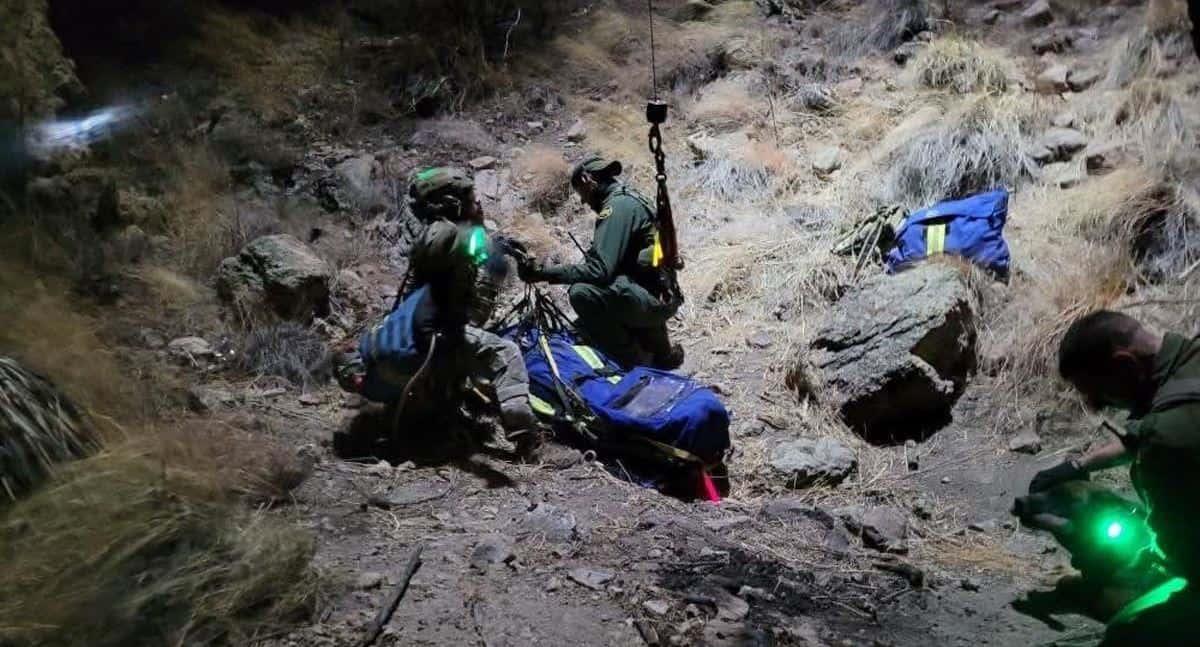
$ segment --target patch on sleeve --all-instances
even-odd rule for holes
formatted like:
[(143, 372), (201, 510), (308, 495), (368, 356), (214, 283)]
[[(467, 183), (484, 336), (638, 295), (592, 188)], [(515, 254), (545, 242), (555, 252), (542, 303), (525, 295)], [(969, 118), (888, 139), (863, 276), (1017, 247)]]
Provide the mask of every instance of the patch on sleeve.
[(601, 220), (606, 219), (611, 216), (613, 211), (611, 206), (607, 206), (602, 209), (599, 213), (597, 217)]

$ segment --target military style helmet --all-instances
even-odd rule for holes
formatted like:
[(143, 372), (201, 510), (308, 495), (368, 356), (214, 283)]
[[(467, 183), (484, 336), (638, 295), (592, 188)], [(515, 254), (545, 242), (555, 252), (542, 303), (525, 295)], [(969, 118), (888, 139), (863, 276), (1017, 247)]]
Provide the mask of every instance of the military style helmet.
[(463, 169), (450, 167), (432, 167), (417, 172), (411, 180), (408, 193), (408, 204), (413, 214), (422, 221), (429, 222), (441, 218), (456, 220), (460, 219), (474, 185), (471, 175)]

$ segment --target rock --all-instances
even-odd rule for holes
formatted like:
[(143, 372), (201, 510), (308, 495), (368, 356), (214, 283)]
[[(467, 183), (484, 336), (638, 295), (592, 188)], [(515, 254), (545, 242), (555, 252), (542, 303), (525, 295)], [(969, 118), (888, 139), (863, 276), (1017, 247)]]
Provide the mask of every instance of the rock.
[(1084, 154), (1085, 166), (1089, 173), (1098, 173), (1116, 168), (1124, 159), (1124, 150), (1121, 144), (1113, 142), (1100, 143), (1092, 142), (1086, 147)]
[(577, 522), (573, 513), (560, 509), (552, 504), (540, 503), (532, 510), (526, 513), (525, 517), (519, 522), (519, 531), (525, 535), (538, 535), (543, 537), (548, 541), (558, 543), (570, 542), (578, 537)]
[(866, 547), (885, 552), (898, 553), (907, 552), (906, 541), (908, 529), (908, 520), (902, 510), (888, 506), (878, 506), (867, 508), (860, 506), (850, 506), (833, 511), (835, 515), (842, 520), (849, 531), (861, 537)]
[(1068, 75), (1067, 82), (1070, 89), (1075, 92), (1081, 92), (1089, 88), (1099, 81), (1101, 75), (1096, 70), (1090, 69), (1072, 70)]
[(1086, 179), (1087, 175), (1086, 171), (1081, 164), (1074, 162), (1061, 162), (1047, 165), (1043, 170), (1044, 178), (1047, 183), (1062, 188), (1069, 188), (1075, 186)]
[(477, 543), (470, 558), (470, 566), (480, 571), (487, 571), (490, 566), (510, 562), (514, 557), (512, 542), (503, 535), (493, 534), (484, 537)]
[(254, 297), (283, 318), (305, 320), (328, 313), (332, 273), (327, 264), (302, 242), (290, 235), (280, 234), (257, 238), (243, 248), (238, 256), (225, 259), (217, 270), (217, 293), (227, 301)]
[(803, 520), (812, 521), (816, 525), (831, 528), (837, 525), (835, 517), (822, 508), (815, 507), (810, 503), (802, 500), (785, 498), (771, 501), (764, 505), (760, 512), (763, 517), (773, 520), (786, 521), (798, 521)]
[(723, 533), (733, 529), (745, 526), (752, 523), (752, 518), (743, 515), (705, 521), (703, 525), (707, 529), (714, 532)]
[(742, 647), (750, 645), (763, 645), (770, 644), (768, 637), (764, 631), (748, 626), (744, 623), (725, 620), (719, 618), (704, 624), (700, 644), (710, 647)]
[(671, 601), (658, 599), (653, 599), (643, 602), (642, 607), (647, 612), (657, 616), (663, 616), (670, 612), (671, 606)]
[(932, 518), (935, 507), (933, 502), (923, 496), (919, 496), (912, 504), (912, 513), (918, 518), (924, 520), (928, 520)]
[(1044, 70), (1037, 78), (1035, 84), (1038, 91), (1043, 93), (1054, 94), (1069, 91), (1070, 87), (1068, 80), (1070, 74), (1070, 70), (1067, 66), (1060, 64), (1055, 64)]
[(167, 342), (163, 336), (154, 330), (146, 328), (140, 328), (135, 337), (137, 343), (148, 349), (157, 350), (166, 346)]
[(1044, 26), (1053, 22), (1054, 18), (1050, 3), (1046, 0), (1035, 0), (1021, 14), (1022, 19), (1028, 24), (1036, 26)]
[(556, 591), (560, 589), (562, 585), (562, 580), (557, 577), (550, 577), (547, 581), (546, 585), (544, 590), (548, 592), (552, 592)]
[(227, 390), (196, 385), (188, 389), (187, 393), (189, 410), (202, 415), (210, 414), (219, 408), (236, 403), (236, 398)]
[(536, 121), (532, 121), (526, 122), (526, 126), (528, 130), (536, 132), (541, 131), (545, 125), (543, 121), (538, 120)]
[(379, 588), (384, 582), (385, 576), (379, 572), (368, 571), (360, 574), (355, 581), (354, 587), (359, 590), (370, 590)]
[(298, 398), (298, 402), (302, 405), (307, 406), (319, 406), (324, 402), (323, 398), (317, 393), (304, 393)]
[(993, 25), (997, 23), (1002, 16), (1002, 12), (998, 9), (990, 9), (983, 15), (982, 20), (983, 23), (989, 25)]
[(964, 590), (970, 592), (978, 592), (981, 588), (981, 584), (977, 579), (968, 577), (969, 578), (963, 578), (960, 582), (960, 587)]
[(856, 467), (856, 458), (854, 452), (839, 442), (831, 438), (824, 437), (817, 439), (801, 439), (779, 443), (772, 448), (768, 463), (780, 480), (790, 487), (799, 488), (816, 483), (834, 485), (844, 480)]
[(1054, 161), (1062, 161), (1070, 159), (1075, 153), (1085, 148), (1088, 143), (1088, 137), (1081, 132), (1072, 128), (1061, 128), (1057, 127), (1047, 130), (1039, 140), (1039, 144), (1052, 152)]
[(184, 337), (173, 340), (167, 344), (167, 350), (170, 355), (177, 359), (195, 363), (199, 360), (212, 358), (216, 353), (207, 341), (199, 337)]
[(475, 174), (474, 182), (477, 195), (493, 200), (497, 200), (501, 195), (501, 183), (500, 176), (495, 170), (481, 170)]
[(707, 16), (714, 9), (713, 5), (703, 0), (688, 0), (686, 2), (675, 9), (672, 13), (672, 18), (679, 22), (684, 22), (700, 20)]
[(566, 139), (571, 142), (579, 143), (585, 140), (588, 132), (585, 124), (582, 120), (576, 120), (566, 133)]
[(917, 471), (919, 468), (920, 453), (917, 444), (915, 440), (910, 439), (905, 441), (904, 446), (904, 452), (906, 459), (906, 466), (909, 471)]
[(837, 407), (846, 423), (869, 440), (889, 441), (897, 430), (926, 428), (944, 420), (976, 365), (975, 301), (958, 271), (944, 264), (926, 263), (892, 276), (880, 275), (867, 280), (832, 306), (821, 329), (817, 331), (810, 346), (812, 363), (821, 374), (823, 399)]
[(766, 349), (772, 346), (773, 340), (769, 332), (763, 331), (758, 331), (747, 337), (746, 342), (750, 347), (758, 349)]
[(750, 139), (744, 132), (738, 131), (717, 135), (710, 135), (704, 132), (694, 134), (687, 138), (687, 144), (693, 155), (694, 161), (699, 162), (715, 159), (724, 159), (735, 158), (750, 146)]
[(1027, 428), (1011, 438), (1008, 444), (1009, 451), (1034, 455), (1040, 452), (1042, 448), (1040, 437), (1033, 428)]
[(576, 568), (568, 571), (568, 577), (577, 583), (587, 588), (598, 591), (603, 589), (604, 585), (612, 581), (615, 577), (613, 573), (585, 568)]
[(366, 474), (374, 476), (391, 477), (394, 472), (393, 466), (386, 460), (379, 460), (376, 464), (372, 465), (365, 470)]
[(1056, 128), (1067, 129), (1074, 128), (1077, 124), (1078, 118), (1076, 114), (1068, 111), (1060, 113), (1053, 117), (1051, 122)]
[(864, 86), (864, 80), (860, 77), (853, 77), (836, 83), (833, 87), (834, 92), (839, 96), (851, 96), (859, 94), (862, 90)]
[(951, 480), (949, 476), (943, 476), (939, 481), (943, 484), (947, 484), (951, 483)]
[(1028, 152), (1028, 157), (1038, 163), (1044, 165), (1053, 162), (1056, 156), (1056, 152), (1042, 144), (1035, 144)]
[(833, 146), (829, 146), (818, 150), (812, 156), (812, 169), (819, 175), (828, 175), (841, 168), (843, 161), (843, 152), (839, 147)]
[(481, 156), (471, 159), (468, 163), (472, 170), (479, 171), (493, 169), (498, 161), (494, 156)]
[(995, 532), (999, 526), (998, 522), (994, 519), (989, 519), (981, 521), (975, 522), (968, 525), (968, 529), (975, 532), (988, 533)]
[(1065, 51), (1071, 47), (1073, 40), (1072, 36), (1067, 32), (1055, 30), (1041, 35), (1034, 38), (1031, 44), (1033, 49), (1036, 54), (1040, 55), (1048, 53), (1060, 53)]
[(734, 37), (723, 43), (721, 51), (721, 57), (727, 68), (734, 71), (741, 70), (748, 70), (757, 68), (762, 58), (760, 49), (749, 39), (741, 37)]
[(900, 45), (892, 52), (893, 61), (897, 64), (902, 66), (906, 65), (908, 61), (913, 59), (922, 49), (922, 45), (914, 42), (908, 42)]

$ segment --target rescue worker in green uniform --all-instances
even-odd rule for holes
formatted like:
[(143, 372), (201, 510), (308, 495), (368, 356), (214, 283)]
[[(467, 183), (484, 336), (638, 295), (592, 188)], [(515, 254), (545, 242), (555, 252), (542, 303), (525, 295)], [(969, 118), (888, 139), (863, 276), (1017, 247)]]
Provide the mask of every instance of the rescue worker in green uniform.
[(1074, 481), (1085, 480), (1092, 471), (1130, 463), (1132, 482), (1146, 510), (1146, 522), (1168, 573), (1188, 580), (1188, 587), (1171, 595), (1166, 602), (1147, 609), (1129, 621), (1110, 625), (1103, 644), (1192, 644), (1198, 640), (1191, 622), (1200, 608), (1200, 519), (1200, 341), (1175, 334), (1156, 334), (1131, 317), (1117, 312), (1099, 311), (1074, 322), (1064, 337), (1059, 352), (1059, 373), (1081, 393), (1093, 408), (1110, 407), (1129, 410), (1131, 422), (1122, 438), (1037, 473), (1030, 485), (1031, 495)]
[[(430, 168), (417, 173), (410, 185), (408, 203), (413, 214), (426, 225), (413, 244), (410, 253), (410, 268), (405, 290), (396, 304), (428, 286), (415, 307), (412, 325), (417, 348), (424, 354), (435, 343), (428, 376), (413, 387), (421, 394), (410, 398), (414, 406), (444, 411), (446, 394), (454, 392), (468, 376), (483, 380), (498, 405), (501, 423), (510, 439), (525, 455), (535, 455), (542, 439), (530, 403), (528, 377), (523, 357), (516, 343), (482, 329), (491, 315), (499, 285), (507, 271), (507, 262), (485, 234), (481, 207), (475, 196), (473, 179), (467, 172), (456, 168)], [(348, 373), (367, 370), (352, 361), (343, 361), (338, 376), (343, 385), (353, 381)], [(411, 376), (397, 376), (393, 381), (400, 382)]]
[(619, 162), (592, 156), (575, 166), (571, 178), (571, 186), (583, 202), (597, 214), (593, 242), (581, 263), (544, 267), (534, 263), (518, 266), (524, 281), (569, 285), (569, 300), (577, 316), (576, 326), (591, 343), (624, 366), (645, 365), (667, 370), (678, 368), (684, 360), (682, 347), (670, 342), (666, 324), (680, 306), (662, 288), (661, 269), (654, 267), (656, 235), (655, 211), (647, 199), (617, 179), (623, 168)]

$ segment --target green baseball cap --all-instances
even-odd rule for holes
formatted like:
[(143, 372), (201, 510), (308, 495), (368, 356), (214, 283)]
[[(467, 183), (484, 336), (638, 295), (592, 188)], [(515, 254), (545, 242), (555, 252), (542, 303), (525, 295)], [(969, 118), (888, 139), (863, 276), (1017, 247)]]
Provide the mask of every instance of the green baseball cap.
[(572, 184), (577, 183), (584, 172), (598, 179), (611, 179), (621, 174), (623, 166), (619, 161), (606, 159), (598, 155), (591, 155), (575, 165), (571, 175), (571, 180)]

